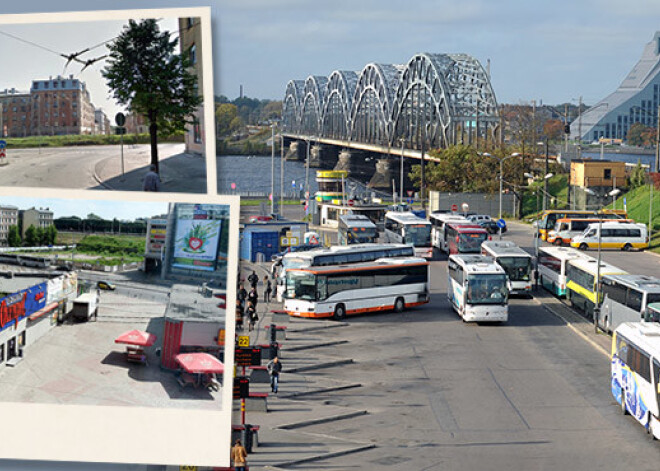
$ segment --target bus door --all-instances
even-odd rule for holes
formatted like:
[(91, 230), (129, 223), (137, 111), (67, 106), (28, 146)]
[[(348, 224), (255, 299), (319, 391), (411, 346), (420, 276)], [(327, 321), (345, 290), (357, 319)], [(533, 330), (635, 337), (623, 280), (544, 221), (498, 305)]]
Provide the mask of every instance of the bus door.
[(660, 407), (660, 363), (657, 359), (653, 359), (653, 370), (652, 374), (654, 383), (652, 384), (655, 389), (657, 405)]

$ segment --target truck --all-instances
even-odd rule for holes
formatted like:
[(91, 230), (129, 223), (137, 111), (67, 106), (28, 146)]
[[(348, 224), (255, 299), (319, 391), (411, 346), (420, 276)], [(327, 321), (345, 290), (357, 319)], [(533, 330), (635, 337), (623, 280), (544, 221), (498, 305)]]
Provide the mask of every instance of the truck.
[(84, 293), (73, 300), (73, 307), (71, 314), (74, 320), (83, 321), (87, 321), (92, 317), (96, 318), (98, 313), (98, 308), (99, 298), (97, 293)]

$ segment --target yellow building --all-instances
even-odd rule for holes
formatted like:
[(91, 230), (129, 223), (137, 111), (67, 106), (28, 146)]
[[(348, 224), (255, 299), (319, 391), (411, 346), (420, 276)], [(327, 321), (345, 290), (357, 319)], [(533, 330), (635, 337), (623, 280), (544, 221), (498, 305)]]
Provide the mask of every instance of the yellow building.
[(613, 188), (626, 186), (626, 173), (625, 162), (602, 160), (575, 159), (571, 161), (570, 185), (584, 188), (601, 187)]
[[(180, 48), (182, 52), (188, 52), (190, 58), (191, 66), (190, 72), (197, 76), (197, 89), (200, 96), (203, 96), (203, 78), (201, 18), (197, 17), (190, 17), (188, 18), (179, 18)], [(186, 126), (185, 140), (186, 148), (186, 152), (204, 155), (205, 151), (204, 147), (205, 131), (203, 107), (202, 103), (193, 114), (193, 123)]]

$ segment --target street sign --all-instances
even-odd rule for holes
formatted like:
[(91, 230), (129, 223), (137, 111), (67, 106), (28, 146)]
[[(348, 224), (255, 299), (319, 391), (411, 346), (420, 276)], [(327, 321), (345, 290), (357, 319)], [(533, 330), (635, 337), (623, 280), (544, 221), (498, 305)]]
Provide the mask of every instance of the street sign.
[(116, 127), (115, 130), (116, 135), (125, 135), (126, 133), (126, 128), (124, 127)]
[(6, 156), (6, 150), (4, 149), (0, 149), (0, 158), (5, 158)]
[(238, 336), (238, 347), (249, 347), (250, 343), (250, 337), (248, 336)]
[(126, 118), (124, 114), (120, 112), (116, 114), (115, 119), (116, 125), (120, 127), (123, 127), (126, 121)]
[(5, 140), (0, 140), (0, 149), (6, 149), (6, 147), (7, 145)]
[(350, 199), (348, 201), (348, 206), (351, 206), (351, 208), (354, 204), (354, 200)]
[(249, 347), (247, 348), (237, 348), (235, 351), (235, 364), (238, 366), (260, 366), (262, 357), (261, 351), (261, 347)]
[(504, 219), (498, 219), (497, 221), (497, 225), (499, 228), (503, 228), (506, 227), (506, 223)]
[(462, 203), (462, 205), (461, 206), (463, 211), (466, 212), (469, 210), (469, 205), (466, 203)]
[(249, 379), (244, 376), (238, 376), (234, 378), (233, 389), (233, 399), (241, 399), (249, 397)]
[(453, 204), (451, 207), (451, 211), (453, 212), (457, 212), (458, 210), (458, 206), (457, 204)]
[(414, 192), (415, 191), (409, 190), (407, 192), (409, 197), (412, 197)]

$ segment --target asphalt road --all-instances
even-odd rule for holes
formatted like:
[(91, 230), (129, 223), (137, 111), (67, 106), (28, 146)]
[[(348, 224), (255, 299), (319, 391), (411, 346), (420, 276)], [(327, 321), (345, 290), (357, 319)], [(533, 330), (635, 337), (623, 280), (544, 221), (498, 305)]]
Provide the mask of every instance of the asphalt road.
[(499, 469), (527, 471), (531, 469), (564, 470), (576, 469), (585, 470), (622, 469), (655, 470), (660, 456), (660, 443), (649, 440), (645, 430), (629, 416), (622, 416), (610, 392), (609, 358), (570, 330), (563, 320), (543, 308), (537, 300), (511, 299), (509, 322), (499, 325), (463, 323), (451, 309), (446, 298), (446, 261), (433, 261), (432, 266), (432, 302), (426, 306), (399, 314), (392, 313), (349, 318), (350, 327), (327, 330), (327, 340), (348, 340), (347, 344), (313, 351), (328, 357), (352, 357), (355, 363), (337, 368), (318, 371), (315, 375), (338, 381), (359, 381), (363, 387), (345, 392), (308, 397), (308, 403), (329, 404), (369, 412), (356, 418), (303, 427), (306, 433), (375, 444), (377, 448), (313, 463), (314, 469), (427, 470), (454, 470)]
[[(0, 168), (0, 186), (61, 188), (76, 189), (85, 189), (100, 188), (99, 182), (95, 178), (95, 174), (109, 164), (120, 168), (120, 146), (80, 146), (78, 147), (15, 149), (9, 150), (7, 157), (8, 165)], [(148, 166), (150, 159), (149, 145), (140, 145), (134, 146), (124, 145), (124, 157), (127, 171), (137, 168)], [(159, 155), (160, 159), (182, 152), (183, 148), (182, 144), (159, 144)], [(147, 171), (143, 169), (141, 176)]]

